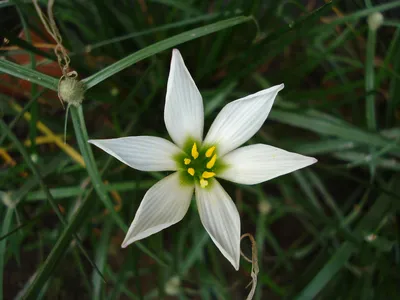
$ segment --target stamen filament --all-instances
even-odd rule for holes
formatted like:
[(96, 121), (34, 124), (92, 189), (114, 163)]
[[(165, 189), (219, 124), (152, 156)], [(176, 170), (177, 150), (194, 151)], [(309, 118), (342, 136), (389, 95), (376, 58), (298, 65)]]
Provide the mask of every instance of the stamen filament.
[(210, 161), (206, 164), (206, 167), (209, 169), (213, 168), (213, 167), (215, 164), (217, 157), (217, 156), (218, 155), (214, 154)]

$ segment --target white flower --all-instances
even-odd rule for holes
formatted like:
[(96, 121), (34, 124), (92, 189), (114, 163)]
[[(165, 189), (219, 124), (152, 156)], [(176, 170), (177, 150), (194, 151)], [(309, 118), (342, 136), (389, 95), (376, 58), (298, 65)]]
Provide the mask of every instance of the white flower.
[(213, 241), (222, 253), (238, 271), (240, 255), (240, 217), (233, 201), (215, 177), (243, 184), (257, 184), (315, 163), (316, 159), (285, 151), (268, 145), (258, 144), (238, 148), (256, 133), (267, 118), (277, 94), (285, 85), (278, 85), (232, 102), (226, 105), (217, 116), (204, 140), (203, 136), (204, 114), (202, 98), (178, 50), (174, 49), (168, 81), (164, 117), (167, 130), (174, 143), (162, 138), (149, 136), (139, 136), (101, 140), (88, 141), (131, 167), (143, 171), (177, 171), (158, 182), (147, 191), (123, 242), (122, 247), (149, 236), (180, 221), (187, 212), (194, 192), (201, 221)]

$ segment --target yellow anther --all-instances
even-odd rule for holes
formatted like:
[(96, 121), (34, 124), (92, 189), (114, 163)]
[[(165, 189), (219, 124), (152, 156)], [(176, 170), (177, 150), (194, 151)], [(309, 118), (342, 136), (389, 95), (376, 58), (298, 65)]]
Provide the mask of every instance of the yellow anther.
[(193, 176), (194, 176), (195, 172), (194, 168), (188, 168), (188, 170), (187, 170), (190, 175)]
[(186, 158), (184, 160), (184, 164), (186, 165), (190, 164), (191, 160), (192, 159)]
[(202, 174), (202, 177), (207, 179), (210, 178), (214, 177), (216, 174), (213, 172), (204, 171)]
[(199, 152), (198, 152), (196, 143), (194, 143), (192, 147), (191, 154), (194, 159), (197, 159), (199, 155)]
[(207, 158), (211, 157), (216, 147), (214, 146), (210, 147), (206, 152), (205, 155)]
[(217, 156), (218, 155), (214, 154), (210, 161), (206, 164), (206, 167), (209, 169), (213, 168), (213, 167), (215, 164), (217, 157)]
[(200, 185), (203, 189), (204, 188), (208, 185), (208, 181), (202, 178), (201, 180), (200, 178)]

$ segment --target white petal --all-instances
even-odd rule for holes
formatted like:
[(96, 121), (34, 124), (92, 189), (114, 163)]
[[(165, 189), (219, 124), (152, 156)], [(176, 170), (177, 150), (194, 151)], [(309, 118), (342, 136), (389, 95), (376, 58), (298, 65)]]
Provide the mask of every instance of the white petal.
[(226, 105), (217, 116), (212, 125), (205, 139), (204, 144), (209, 145), (218, 145), (218, 152), (219, 156), (223, 155), (245, 143), (248, 140), (259, 130), (266, 119), (270, 111), (277, 93), (285, 86), (281, 84), (240, 99), (232, 102)]
[(193, 193), (193, 186), (187, 185), (182, 185), (179, 178), (179, 174), (177, 172), (166, 177), (158, 182), (147, 191), (137, 211), (134, 219), (122, 244), (123, 248), (136, 241), (145, 238), (166, 228), (182, 220), (188, 209)]
[(257, 184), (311, 165), (318, 161), (314, 158), (305, 156), (299, 154), (293, 153), (271, 146), (263, 144), (256, 144), (239, 148), (229, 153), (222, 158), (223, 162), (229, 166), (222, 172), (218, 174), (218, 177), (234, 182), (244, 184)]
[(203, 137), (204, 115), (202, 97), (197, 87), (185, 65), (180, 53), (176, 48), (173, 51), (167, 87), (166, 99), (164, 115), (165, 124), (171, 138), (181, 149), (188, 137), (193, 138), (200, 142), (201, 142)]
[(217, 180), (213, 180), (211, 188), (202, 188), (196, 185), (196, 201), (201, 220), (203, 225), (213, 241), (225, 257), (229, 260), (236, 270), (239, 270), (240, 250), (240, 217), (235, 205), (230, 197), (218, 182)]
[(145, 171), (172, 171), (177, 169), (176, 163), (173, 156), (181, 152), (179, 148), (168, 140), (162, 138), (149, 136), (134, 136), (132, 137), (127, 137), (111, 139), (107, 139), (89, 140), (88, 142), (95, 145), (129, 166), (138, 170)]

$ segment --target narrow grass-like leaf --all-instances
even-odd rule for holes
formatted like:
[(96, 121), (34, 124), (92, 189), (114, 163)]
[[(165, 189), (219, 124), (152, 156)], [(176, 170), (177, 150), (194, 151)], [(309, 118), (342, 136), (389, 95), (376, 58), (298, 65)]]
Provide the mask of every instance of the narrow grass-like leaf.
[(0, 71), (8, 74), (28, 81), (39, 85), (52, 90), (57, 91), (58, 79), (55, 78), (17, 64), (0, 58)]
[[(269, 118), (275, 121), (310, 130), (317, 133), (329, 135), (341, 138), (342, 139), (351, 141), (366, 145), (371, 145), (379, 147), (385, 147), (390, 141), (383, 137), (377, 134), (364, 131), (345, 122), (335, 118), (331, 117), (329, 119), (310, 111), (303, 113), (275, 109), (271, 111)], [(400, 151), (400, 145), (396, 145), (391, 152), (396, 152)]]
[(0, 237), (0, 242), (4, 239), (6, 239), (13, 234), (19, 230), (25, 227), (33, 224), (39, 221), (41, 216), (37, 216), (29, 220), (17, 227), (13, 229), (12, 229), (8, 232), (1, 236)]
[(10, 32), (4, 30), (0, 28), (0, 36), (7, 38), (10, 42), (10, 43), (28, 51), (29, 53), (33, 53), (49, 59), (55, 61), (56, 57), (53, 55), (43, 51), (37, 48), (30, 43), (14, 35)]
[(83, 114), (79, 114), (78, 110), (82, 110), (81, 106), (78, 108), (71, 106), (70, 110), (72, 118), (76, 136), (80, 150), (84, 159), (87, 169), (89, 175), (91, 179), (96, 192), (99, 197), (103, 202), (105, 206), (109, 211), (111, 216), (114, 220), (118, 226), (126, 232), (128, 228), (121, 218), (117, 213), (114, 208), (113, 204), (107, 192), (101, 179), (95, 162), (90, 147), (89, 149), (88, 139), (86, 131), (85, 123), (82, 119)]
[[(0, 296), (4, 295), (3, 290), (3, 284), (5, 281), (3, 280), (4, 276), (5, 265), (5, 261), (7, 257), (6, 253), (6, 249), (7, 239), (3, 239), (1, 240), (0, 241)], [(1, 221), (2, 228), (1, 235), (4, 236), (8, 233), (10, 227), (12, 222), (12, 218), (14, 213), (14, 208), (10, 208), (12, 207), (6, 209), (5, 214)], [(6, 276), (8, 275), (7, 273)]]
[(24, 147), (20, 142), (16, 136), (10, 131), (8, 127), (3, 120), (0, 120), (0, 127), (2, 131), (6, 133), (8, 137), (15, 145), (23, 157), (38, 181), (41, 187), (45, 193), (48, 199), (50, 204), (57, 215), (62, 224), (66, 225), (64, 218), (54, 200), (49, 192), (47, 187), (44, 182), (41, 174), (40, 174), (38, 169), (33, 162), (30, 157), (28, 153)]
[[(31, 98), (30, 100), (23, 108), (15, 117), (8, 125), (9, 129), (12, 130), (12, 129), (24, 114), (24, 113), (28, 111), (29, 109), (35, 102), (44, 92), (45, 91), (39, 91), (36, 95)], [(6, 136), (5, 132), (0, 138), (0, 144), (1, 146), (3, 142), (6, 137)]]
[[(130, 191), (140, 189), (148, 189), (157, 182), (154, 180), (143, 180), (134, 185), (133, 186), (132, 181), (128, 181), (112, 183), (105, 185), (105, 189), (107, 192), (114, 191)], [(82, 188), (74, 186), (64, 187), (49, 189), (49, 190), (52, 195), (54, 199), (63, 199), (71, 197), (75, 197), (82, 194)], [(46, 199), (46, 194), (42, 191), (31, 191), (26, 197), (26, 201), (37, 201)]]
[(310, 32), (314, 32), (318, 31), (322, 32), (328, 29), (344, 23), (354, 21), (367, 16), (375, 12), (382, 12), (393, 9), (397, 7), (400, 7), (400, 2), (398, 1), (392, 1), (394, 2), (387, 3), (364, 9), (360, 10), (357, 11), (351, 14), (339, 17), (338, 17), (327, 24), (322, 25), (317, 28), (313, 28)]
[(183, 275), (185, 275), (189, 270), (203, 250), (204, 247), (209, 239), (209, 237), (208, 233), (204, 231), (203, 235), (198, 239), (197, 238), (196, 243), (195, 245), (188, 254), (187, 256), (182, 263), (180, 267), (179, 273)]
[[(43, 180), (42, 176), (37, 168), (31, 159), (29, 155), (23, 146), (19, 141), (17, 137), (10, 131), (8, 127), (3, 120), (0, 120), (0, 128), (7, 134), (9, 139), (15, 144), (21, 154), (35, 176), (46, 195), (50, 204), (63, 226), (66, 226), (67, 224), (64, 218), (61, 213), (59, 208), (52, 197), (46, 185)], [(83, 247), (77, 235), (74, 234), (74, 237), (80, 249), (84, 255), (88, 260), (94, 268), (98, 269), (91, 260), (89, 256)], [(42, 282), (43, 285), (46, 282)]]
[(129, 39), (153, 33), (170, 29), (184, 26), (199, 22), (211, 20), (221, 16), (221, 14), (209, 14), (193, 18), (192, 18), (174, 23), (164, 25), (153, 28), (146, 30), (140, 31), (117, 37), (93, 44), (86, 47), (88, 49), (93, 50), (97, 48), (116, 43)]
[[(87, 197), (83, 202), (76, 213), (63, 232), (52, 249), (45, 262), (38, 270), (33, 282), (29, 287), (24, 296), (25, 299), (36, 299), (36, 295), (39, 293), (42, 287), (47, 281), (57, 263), (58, 263), (60, 259), (67, 249), (72, 237), (81, 224), (86, 218), (95, 204), (95, 198), (91, 197)], [(91, 195), (90, 190), (88, 195)]]
[[(129, 299), (133, 299), (137, 300), (144, 299), (140, 292), (135, 294), (136, 293), (131, 292), (129, 288), (124, 284), (127, 279), (128, 278), (122, 278), (125, 280), (121, 282), (121, 278), (120, 278), (112, 272), (111, 268), (107, 267), (106, 269), (106, 273), (109, 278), (110, 278), (117, 290), (115, 290), (113, 294), (108, 298), (111, 299), (121, 299), (121, 296), (117, 297), (113, 296), (116, 294), (124, 293)], [(135, 280), (136, 284), (140, 285), (140, 281), (139, 283), (138, 280)], [(126, 264), (124, 264), (123, 269), (127, 269)], [(139, 271), (136, 268), (135, 271)]]
[(170, 48), (191, 40), (231, 27), (254, 19), (251, 17), (240, 16), (221, 21), (185, 32), (174, 36), (153, 44), (130, 55), (103, 69), (89, 77), (85, 78), (83, 81), (85, 84), (87, 90), (108, 78), (139, 61)]
[[(91, 179), (95, 190), (100, 199), (102, 200), (105, 206), (110, 213), (117, 225), (125, 232), (127, 233), (128, 227), (117, 213), (115, 210), (104, 184), (101, 179), (100, 174), (97, 168), (90, 146), (87, 141), (89, 140), (86, 129), (85, 120), (84, 122), (82, 109), (81, 105), (79, 108), (71, 107), (71, 113), (75, 131), (78, 142), (79, 147), (82, 154), (87, 165), (87, 170), (89, 175)], [(157, 261), (160, 264), (164, 266), (168, 266), (156, 256), (139, 242), (134, 244), (141, 250)]]
[[(39, 185), (37, 178), (31, 177), (30, 179), (26, 180), (22, 186), (17, 190), (11, 192), (11, 196), (13, 200), (18, 205), (30, 195), (30, 191), (38, 185)], [(53, 158), (50, 162), (45, 165), (41, 167), (41, 174), (44, 179), (49, 175), (55, 172), (58, 167), (59, 167), (61, 163), (65, 162), (65, 155), (62, 153)], [(43, 195), (43, 200), (47, 200), (47, 196), (44, 190), (40, 190), (41, 195)]]
[(375, 76), (374, 63), (375, 59), (376, 37), (376, 29), (371, 29), (371, 27), (368, 31), (368, 36), (366, 52), (365, 65), (365, 81), (366, 103), (366, 119), (368, 128), (372, 130), (376, 129), (377, 123), (376, 119), (375, 106), (375, 92), (374, 94), (375, 87)]
[[(313, 299), (329, 282), (347, 262), (356, 249), (354, 245), (346, 241), (331, 257), (325, 265), (316, 275), (311, 281), (294, 299), (299, 300)], [(369, 231), (379, 224), (383, 216), (390, 207), (392, 202), (391, 197), (386, 194), (382, 194), (376, 201), (370, 209), (367, 215), (364, 216), (356, 227), (356, 231), (361, 234), (364, 234)], [(400, 177), (398, 176), (392, 179), (390, 183), (390, 189), (395, 193), (399, 191), (400, 181)]]
[[(100, 241), (97, 243), (99, 244), (96, 248), (96, 255), (95, 260), (96, 264), (102, 272), (104, 272), (107, 259), (108, 255), (109, 244), (111, 235), (113, 222), (109, 220), (105, 222), (102, 232)], [(104, 281), (98, 274), (94, 269), (92, 278), (93, 290), (92, 299), (99, 299), (103, 298), (101, 292), (102, 285)]]
[(306, 141), (302, 143), (298, 143), (291, 148), (296, 152), (298, 152), (306, 155), (329, 154), (329, 153), (353, 149), (357, 145), (353, 142), (347, 141), (339, 139), (323, 139), (319, 141), (313, 142)]

